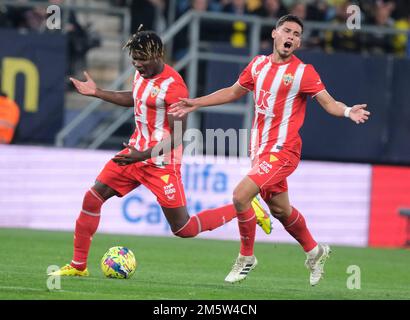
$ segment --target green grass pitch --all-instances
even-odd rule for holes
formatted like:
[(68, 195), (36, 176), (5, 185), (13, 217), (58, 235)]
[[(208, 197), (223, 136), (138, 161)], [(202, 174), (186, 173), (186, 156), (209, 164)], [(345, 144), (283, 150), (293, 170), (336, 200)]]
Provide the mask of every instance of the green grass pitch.
[[(256, 243), (255, 250), (259, 263), (256, 269), (250, 273), (247, 279), (238, 284), (225, 284), (224, 277), (229, 272), (240, 245), (235, 241), (225, 241), (97, 234), (94, 238), (89, 259), (90, 278), (61, 278), (61, 290), (48, 291), (46, 284), (47, 280), (46, 270), (49, 265), (63, 265), (71, 260), (72, 250), (72, 233), (8, 229), (0, 229), (0, 299), (129, 299), (144, 300), (171, 299), (184, 300), (233, 299), (244, 300), (311, 299), (410, 299), (410, 255), (407, 249), (385, 249), (357, 248), (333, 246), (332, 257), (327, 261), (325, 279), (317, 287), (310, 287), (308, 280), (308, 272), (303, 263), (305, 257), (299, 245), (262, 243)], [(104, 278), (100, 270), (100, 259), (108, 248), (115, 245), (128, 246), (134, 253), (139, 264), (136, 272), (132, 278), (124, 280)], [(347, 269), (349, 265), (358, 265), (361, 271), (361, 289), (351, 290), (346, 285), (349, 275)]]

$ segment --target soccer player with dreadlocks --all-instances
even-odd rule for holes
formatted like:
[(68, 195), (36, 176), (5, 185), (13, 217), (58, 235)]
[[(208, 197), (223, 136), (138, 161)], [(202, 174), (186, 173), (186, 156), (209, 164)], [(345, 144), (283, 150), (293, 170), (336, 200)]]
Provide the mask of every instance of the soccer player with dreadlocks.
[[(172, 67), (163, 62), (164, 53), (162, 41), (158, 35), (151, 31), (140, 31), (141, 27), (123, 47), (129, 50), (133, 65), (136, 69), (132, 91), (109, 91), (98, 88), (90, 76), (85, 72), (86, 81), (80, 81), (74, 78), (70, 79), (78, 91), (83, 95), (96, 97), (121, 106), (134, 108), (135, 122), (135, 131), (123, 150), (107, 163), (96, 179), (95, 184), (85, 194), (80, 214), (75, 225), (73, 258), (70, 264), (51, 274), (65, 276), (88, 276), (87, 260), (92, 238), (99, 225), (101, 208), (104, 202), (114, 196), (122, 197), (142, 184), (156, 196), (174, 235), (184, 238), (194, 237), (201, 232), (217, 228), (237, 216), (233, 205), (203, 211), (190, 217), (186, 208), (186, 201), (181, 180), (180, 163), (182, 152), (182, 136), (186, 126), (186, 117), (176, 120), (168, 111), (170, 105), (178, 101), (180, 97), (188, 97), (188, 91), (183, 79)], [(271, 232), (271, 224), (269, 216), (261, 207), (256, 197), (253, 204), (257, 217), (257, 222), (267, 234)]]

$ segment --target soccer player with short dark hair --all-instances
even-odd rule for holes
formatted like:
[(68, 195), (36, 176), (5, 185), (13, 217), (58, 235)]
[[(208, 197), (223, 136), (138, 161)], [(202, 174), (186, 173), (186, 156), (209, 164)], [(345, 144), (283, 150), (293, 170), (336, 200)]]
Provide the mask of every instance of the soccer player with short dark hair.
[(310, 285), (316, 285), (322, 277), (325, 262), (331, 250), (328, 245), (318, 244), (311, 235), (302, 214), (290, 204), (286, 179), (296, 168), (300, 160), (302, 142), (298, 132), (304, 121), (307, 97), (315, 98), (328, 113), (340, 117), (348, 117), (357, 124), (364, 123), (370, 115), (363, 104), (347, 107), (344, 103), (336, 101), (326, 90), (318, 74), (312, 65), (304, 63), (294, 55), (294, 51), (300, 47), (303, 30), (303, 23), (297, 16), (285, 15), (277, 21), (276, 28), (272, 31), (273, 45), (273, 52), (270, 56), (257, 55), (242, 72), (237, 82), (230, 87), (219, 90), (209, 95), (193, 99), (181, 98), (179, 102), (171, 106), (170, 112), (177, 116), (183, 116), (199, 108), (233, 102), (253, 90), (255, 113), (250, 143), (252, 167), (247, 176), (238, 184), (233, 193), (233, 202), (237, 211), (238, 223), (241, 240), (240, 253), (231, 271), (226, 278), (226, 282), (236, 282), (244, 279), (257, 264), (257, 260), (253, 253), (255, 234), (255, 214), (250, 201), (259, 193), (270, 208), (271, 214), (280, 221), (289, 234), (298, 241), (307, 255), (306, 265), (310, 270)]
[[(101, 208), (104, 202), (114, 196), (122, 197), (142, 184), (155, 194), (173, 233), (177, 236), (185, 238), (194, 237), (201, 232), (217, 228), (236, 217), (236, 211), (233, 205), (203, 211), (190, 217), (186, 208), (186, 201), (180, 173), (182, 150), (182, 137), (187, 117), (177, 120), (169, 112), (170, 105), (178, 101), (180, 97), (188, 97), (188, 91), (184, 81), (177, 71), (163, 61), (164, 49), (160, 37), (152, 31), (139, 31), (130, 38), (125, 46), (132, 58), (132, 62), (136, 69), (132, 91), (110, 91), (99, 89), (89, 75), (85, 71), (86, 81), (70, 78), (80, 94), (96, 97), (121, 106), (134, 108), (135, 122), (136, 128), (125, 148), (106, 164), (93, 186), (85, 194), (81, 211), (76, 223), (74, 237), (74, 252), (72, 262), (51, 275), (76, 276), (88, 276), (87, 260), (92, 238), (99, 225)], [(271, 224), (269, 216), (260, 206), (256, 198), (251, 202), (258, 214), (258, 223), (266, 233), (271, 233)], [(174, 130), (180, 121), (181, 130)]]

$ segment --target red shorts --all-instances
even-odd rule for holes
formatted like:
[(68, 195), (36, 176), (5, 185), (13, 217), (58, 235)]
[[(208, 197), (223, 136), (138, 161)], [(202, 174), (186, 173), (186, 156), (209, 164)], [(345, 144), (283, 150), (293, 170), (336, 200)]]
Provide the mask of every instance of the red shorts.
[(275, 195), (284, 192), (288, 190), (287, 182), (286, 178), (296, 169), (300, 160), (299, 156), (291, 152), (284, 150), (277, 152), (264, 154), (254, 159), (252, 163), (252, 168), (248, 174), (248, 177), (252, 179), (259, 187), (261, 191), (260, 192), (261, 197), (266, 201), (270, 200)]
[(120, 166), (110, 160), (105, 166), (99, 175), (96, 180), (108, 186), (116, 191), (122, 197), (142, 184), (150, 190), (157, 198), (158, 203), (162, 206), (168, 208), (174, 208), (181, 207), (186, 205), (186, 200), (180, 172), (180, 165), (167, 165), (162, 168), (150, 163), (141, 162), (124, 166)]

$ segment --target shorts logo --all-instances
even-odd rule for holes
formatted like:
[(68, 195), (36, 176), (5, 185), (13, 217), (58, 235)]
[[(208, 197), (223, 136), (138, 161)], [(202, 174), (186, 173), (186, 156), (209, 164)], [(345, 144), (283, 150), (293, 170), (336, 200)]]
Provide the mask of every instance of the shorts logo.
[(286, 86), (287, 86), (293, 82), (294, 78), (294, 76), (290, 73), (286, 74), (283, 77), (283, 82), (285, 85)]
[(269, 173), (272, 168), (272, 165), (266, 161), (263, 161), (263, 162), (259, 164), (258, 173), (260, 175), (266, 174)]
[(168, 174), (166, 175), (164, 175), (160, 177), (162, 181), (164, 181), (165, 184), (168, 184), (169, 179), (170, 175)]
[(175, 200), (176, 189), (172, 183), (167, 185), (164, 188), (164, 193), (168, 199), (169, 200)]
[(151, 91), (151, 97), (153, 97), (157, 96), (160, 91), (160, 88), (158, 86), (154, 86)]

